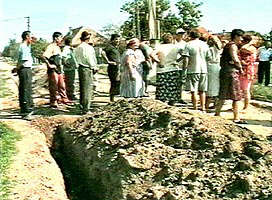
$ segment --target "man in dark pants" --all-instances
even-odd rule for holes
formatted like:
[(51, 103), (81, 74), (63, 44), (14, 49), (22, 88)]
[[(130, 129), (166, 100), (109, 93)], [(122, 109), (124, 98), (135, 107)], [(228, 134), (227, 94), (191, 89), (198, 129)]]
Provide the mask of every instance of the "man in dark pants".
[(268, 86), (270, 82), (270, 71), (271, 67), (270, 66), (270, 59), (272, 54), (271, 43), (269, 42), (265, 42), (264, 46), (260, 47), (258, 51), (259, 66), (258, 67), (258, 83), (261, 84), (263, 83), (263, 79), (265, 78), (265, 86)]
[(19, 102), (21, 115), (26, 119), (29, 118), (32, 113), (33, 106), (32, 91), (32, 68), (33, 60), (31, 52), (31, 48), (30, 46), (32, 42), (31, 35), (30, 31), (24, 31), (22, 34), (22, 40), (23, 40), (19, 47), (17, 67), (17, 71), (19, 78)]
[(110, 96), (110, 101), (113, 102), (114, 100), (114, 96), (120, 94), (120, 86), (119, 73), (120, 57), (120, 53), (118, 47), (120, 40), (120, 36), (117, 34), (112, 34), (111, 36), (110, 43), (104, 50), (102, 53), (103, 58), (105, 59), (108, 65), (108, 69), (107, 70), (110, 81), (110, 92), (109, 90)]
[(95, 51), (93, 47), (89, 44), (90, 38), (90, 33), (83, 31), (80, 38), (81, 42), (81, 43), (75, 50), (75, 57), (79, 67), (79, 73), (80, 95), (80, 104), (82, 109), (82, 113), (84, 114), (88, 114), (91, 105), (91, 101), (93, 97), (93, 91), (94, 87), (93, 78), (94, 75), (97, 71), (97, 61)]

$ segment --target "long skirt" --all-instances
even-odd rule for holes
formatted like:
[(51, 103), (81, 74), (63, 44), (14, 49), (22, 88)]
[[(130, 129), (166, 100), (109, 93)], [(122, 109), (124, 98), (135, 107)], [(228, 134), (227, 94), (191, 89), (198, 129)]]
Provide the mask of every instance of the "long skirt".
[(179, 70), (175, 70), (173, 71), (158, 73), (157, 72), (156, 81), (156, 89), (155, 98), (164, 102), (170, 101), (175, 102), (179, 102), (181, 99), (181, 95), (180, 78), (180, 74)]

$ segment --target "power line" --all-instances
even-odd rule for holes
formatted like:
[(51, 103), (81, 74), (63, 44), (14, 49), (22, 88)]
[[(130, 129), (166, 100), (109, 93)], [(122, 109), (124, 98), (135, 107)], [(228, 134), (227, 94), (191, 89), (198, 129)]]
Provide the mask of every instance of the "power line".
[(19, 20), (26, 18), (27, 20), (27, 30), (30, 31), (30, 26), (31, 28), (30, 23), (30, 17), (28, 16), (29, 17), (24, 17), (12, 18), (1, 20), (0, 21), (1, 22), (8, 22), (12, 21)]
[(12, 18), (1, 20), (0, 21), (1, 22), (7, 22), (17, 20), (25, 18), (23, 17), (19, 17), (17, 18)]
[(27, 19), (27, 30), (30, 31), (30, 17), (29, 16), (27, 17), (23, 17)]

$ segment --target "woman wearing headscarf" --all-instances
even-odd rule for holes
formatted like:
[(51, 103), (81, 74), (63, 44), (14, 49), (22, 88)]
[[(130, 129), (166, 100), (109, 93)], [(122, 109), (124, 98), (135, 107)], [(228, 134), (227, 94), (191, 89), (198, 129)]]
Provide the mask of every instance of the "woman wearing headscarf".
[(242, 65), (239, 58), (238, 53), (238, 47), (242, 41), (242, 36), (244, 35), (244, 31), (240, 29), (234, 29), (231, 33), (231, 41), (224, 47), (222, 55), (220, 61), (221, 68), (220, 73), (220, 84), (219, 97), (219, 101), (216, 107), (216, 111), (215, 115), (219, 117), (224, 101), (225, 100), (230, 99), (233, 101), (232, 105), (233, 115), (233, 119), (235, 123), (246, 123), (244, 120), (240, 120), (238, 104), (242, 97), (240, 83), (240, 74), (243, 73)]
[(253, 45), (251, 42), (252, 41), (252, 37), (249, 35), (245, 35), (243, 38), (243, 45), (240, 50), (239, 53), (239, 55), (243, 69), (243, 73), (240, 74), (240, 79), (241, 89), (243, 93), (244, 97), (244, 108), (242, 109), (246, 110), (248, 108), (250, 100), (251, 97), (250, 92), (251, 85), (254, 79), (255, 72), (254, 71), (254, 64), (256, 60), (257, 54), (257, 50)]
[(120, 96), (128, 98), (142, 97), (144, 94), (145, 87), (143, 79), (143, 68), (142, 64), (145, 60), (145, 58), (142, 52), (139, 48), (140, 42), (137, 38), (133, 38), (128, 42), (127, 47), (121, 58), (120, 77)]

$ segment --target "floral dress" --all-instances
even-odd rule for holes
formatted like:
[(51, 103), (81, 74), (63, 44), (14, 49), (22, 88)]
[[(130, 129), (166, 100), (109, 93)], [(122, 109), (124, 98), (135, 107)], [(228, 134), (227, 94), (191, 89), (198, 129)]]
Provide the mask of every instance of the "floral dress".
[(256, 57), (254, 53), (244, 49), (241, 49), (239, 53), (239, 57), (242, 62), (243, 69), (243, 73), (241, 74), (240, 75), (240, 81), (241, 89), (243, 90), (247, 90), (250, 83), (253, 81), (255, 73), (254, 66), (256, 58)]

